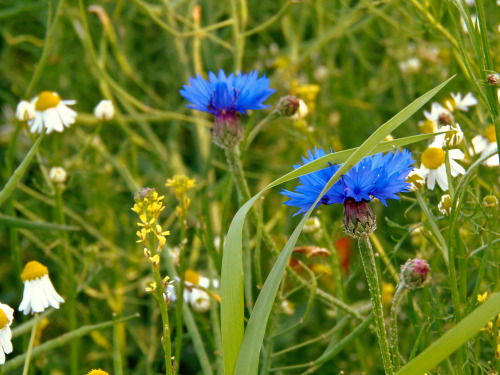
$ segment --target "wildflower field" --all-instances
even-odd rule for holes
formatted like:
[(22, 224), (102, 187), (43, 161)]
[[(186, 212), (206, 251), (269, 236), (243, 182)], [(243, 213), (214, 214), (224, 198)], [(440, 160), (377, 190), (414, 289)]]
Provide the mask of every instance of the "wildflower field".
[(0, 13), (0, 374), (93, 375), (220, 375), (311, 374), (468, 375), (497, 374), (500, 370), (500, 233), (499, 216), (500, 176), (498, 146), (500, 138), (500, 0), (363, 0), (194, 1), (186, 0), (1, 0)]

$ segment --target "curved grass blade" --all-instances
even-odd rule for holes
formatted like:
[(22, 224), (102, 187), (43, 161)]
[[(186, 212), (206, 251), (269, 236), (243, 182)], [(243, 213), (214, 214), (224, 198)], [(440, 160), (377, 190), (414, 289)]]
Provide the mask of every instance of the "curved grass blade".
[(19, 228), (24, 228), (32, 230), (39, 229), (39, 230), (56, 231), (77, 231), (81, 229), (75, 226), (63, 225), (54, 223), (39, 221), (34, 221), (15, 217), (7, 215), (0, 214), (0, 223), (3, 223), (9, 226), (13, 226)]
[[(278, 288), (283, 273), (286, 267), (290, 255), (304, 224), (308, 218), (319, 200), (337, 180), (364, 157), (371, 154), (392, 149), (392, 144), (381, 143), (384, 138), (398, 127), (419, 109), (453, 78), (452, 77), (417, 99), (376, 130), (359, 148), (327, 155), (313, 162), (307, 164), (283, 176), (272, 183), (243, 205), (236, 214), (229, 228), (224, 249), (221, 278), (221, 320), (224, 366), (226, 375), (253, 375), (257, 373), (259, 360), (259, 355), (266, 328), (267, 322)], [(243, 284), (242, 251), (242, 231), (246, 215), (256, 201), (264, 192), (272, 187), (296, 177), (328, 166), (327, 162), (336, 163), (344, 163), (330, 180), (292, 234), (272, 269), (259, 295), (248, 323), (246, 334), (244, 336), (244, 307)]]
[(459, 323), (401, 369), (395, 375), (406, 375), (423, 374), (427, 371), (431, 370), (479, 332), (500, 310), (500, 293), (497, 293), (461, 321)]
[(17, 184), (21, 179), (26, 171), (37, 150), (39, 145), (45, 134), (46, 129), (37, 139), (29, 151), (26, 155), (24, 159), (18, 167), (14, 172), (0, 193), (0, 206), (9, 198), (15, 189)]

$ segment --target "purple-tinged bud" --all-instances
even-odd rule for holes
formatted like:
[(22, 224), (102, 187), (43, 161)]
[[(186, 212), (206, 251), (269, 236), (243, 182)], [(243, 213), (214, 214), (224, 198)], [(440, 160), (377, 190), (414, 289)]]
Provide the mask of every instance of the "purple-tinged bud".
[(405, 264), (401, 266), (401, 283), (406, 287), (410, 289), (415, 289), (423, 287), (430, 279), (430, 267), (427, 261), (422, 259), (409, 259)]
[(497, 73), (487, 74), (487, 81), (489, 85), (496, 86), (500, 86), (500, 75)]
[(455, 121), (453, 115), (448, 111), (444, 111), (438, 115), (438, 120), (441, 125), (450, 125), (450, 126), (455, 124)]
[(297, 113), (298, 110), (300, 105), (300, 102), (298, 98), (294, 96), (286, 96), (282, 98), (281, 98), (278, 104), (277, 109), (279, 115), (284, 116), (290, 117)]
[(344, 220), (343, 225), (346, 233), (354, 238), (361, 238), (370, 236), (376, 229), (376, 218), (367, 202), (364, 201), (358, 202), (352, 199), (347, 199), (344, 203)]
[(213, 129), (213, 140), (216, 145), (224, 149), (231, 149), (238, 145), (242, 140), (244, 135), (243, 130), (238, 118), (237, 113), (233, 112), (228, 112), (226, 113), (222, 113), (216, 116)]

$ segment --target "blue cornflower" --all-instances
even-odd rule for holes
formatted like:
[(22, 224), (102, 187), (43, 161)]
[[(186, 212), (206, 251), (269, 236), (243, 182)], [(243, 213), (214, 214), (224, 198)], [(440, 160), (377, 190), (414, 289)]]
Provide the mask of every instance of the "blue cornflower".
[(242, 140), (243, 132), (238, 120), (238, 113), (244, 114), (246, 110), (255, 110), (269, 108), (263, 102), (277, 90), (269, 89), (269, 80), (265, 75), (259, 78), (256, 69), (248, 74), (239, 73), (235, 76), (232, 72), (228, 77), (221, 68), (218, 75), (210, 72), (208, 81), (197, 74), (196, 78), (190, 77), (189, 85), (185, 85), (179, 93), (191, 103), (187, 107), (213, 114), (215, 118), (213, 133), (214, 143), (223, 148), (233, 148)]
[[(327, 204), (353, 202), (367, 202), (375, 198), (379, 199), (383, 204), (387, 205), (386, 199), (400, 199), (396, 194), (410, 190), (410, 184), (406, 182), (406, 178), (413, 168), (414, 160), (411, 159), (411, 153), (405, 149), (403, 151), (389, 152), (385, 156), (381, 153), (363, 158), (362, 160), (344, 175), (331, 187), (317, 204)], [(294, 191), (282, 190), (282, 194), (291, 199), (283, 204), (298, 207), (301, 209), (294, 215), (307, 212), (329, 180), (341, 166), (331, 164), (327, 168), (299, 177), (301, 184)], [(308, 150), (308, 158), (303, 157), (303, 163), (306, 164), (326, 155), (322, 149), (315, 148), (314, 155)], [(302, 165), (296, 164), (294, 170)]]

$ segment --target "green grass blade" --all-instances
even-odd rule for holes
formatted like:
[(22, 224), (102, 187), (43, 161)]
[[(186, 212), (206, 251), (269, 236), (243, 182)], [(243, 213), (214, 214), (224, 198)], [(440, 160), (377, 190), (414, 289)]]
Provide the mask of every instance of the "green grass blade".
[[(303, 166), (283, 176), (269, 185), (241, 207), (234, 217), (229, 229), (226, 240), (222, 264), (221, 285), (221, 321), (225, 375), (253, 375), (257, 373), (260, 351), (266, 328), (267, 321), (275, 298), (282, 275), (286, 267), (290, 254), (293, 249), (304, 224), (315, 207), (316, 203), (312, 205), (292, 234), (270, 273), (258, 298), (248, 323), (246, 334), (244, 336), (244, 306), (242, 252), (242, 231), (246, 215), (258, 198), (268, 189), (290, 179), (319, 169), (328, 166), (327, 162), (336, 163), (344, 163), (330, 180), (316, 200), (317, 203), (326, 191), (344, 174), (364, 157), (372, 153), (387, 135), (393, 131), (417, 111), (454, 77), (452, 77), (420, 97), (413, 102), (380, 127), (357, 149), (331, 154)], [(389, 143), (387, 150), (393, 147)]]
[(431, 370), (479, 332), (487, 323), (491, 319), (500, 311), (500, 293), (497, 293), (482, 305), (480, 306), (459, 323), (406, 365), (405, 367), (398, 371), (396, 375), (408, 375), (423, 374), (427, 371)]
[(24, 159), (18, 167), (14, 172), (0, 193), (0, 206), (9, 198), (15, 189), (17, 184), (21, 179), (24, 175), (31, 161), (35, 155), (36, 151), (44, 136), (46, 132), (43, 132), (38, 138), (33, 145), (29, 151), (26, 155)]
[(0, 214), (0, 223), (3, 223), (9, 226), (13, 226), (19, 228), (24, 228), (32, 230), (39, 229), (39, 230), (58, 231), (76, 231), (80, 230), (80, 228), (73, 226), (56, 224), (54, 223), (38, 221), (34, 221)]

